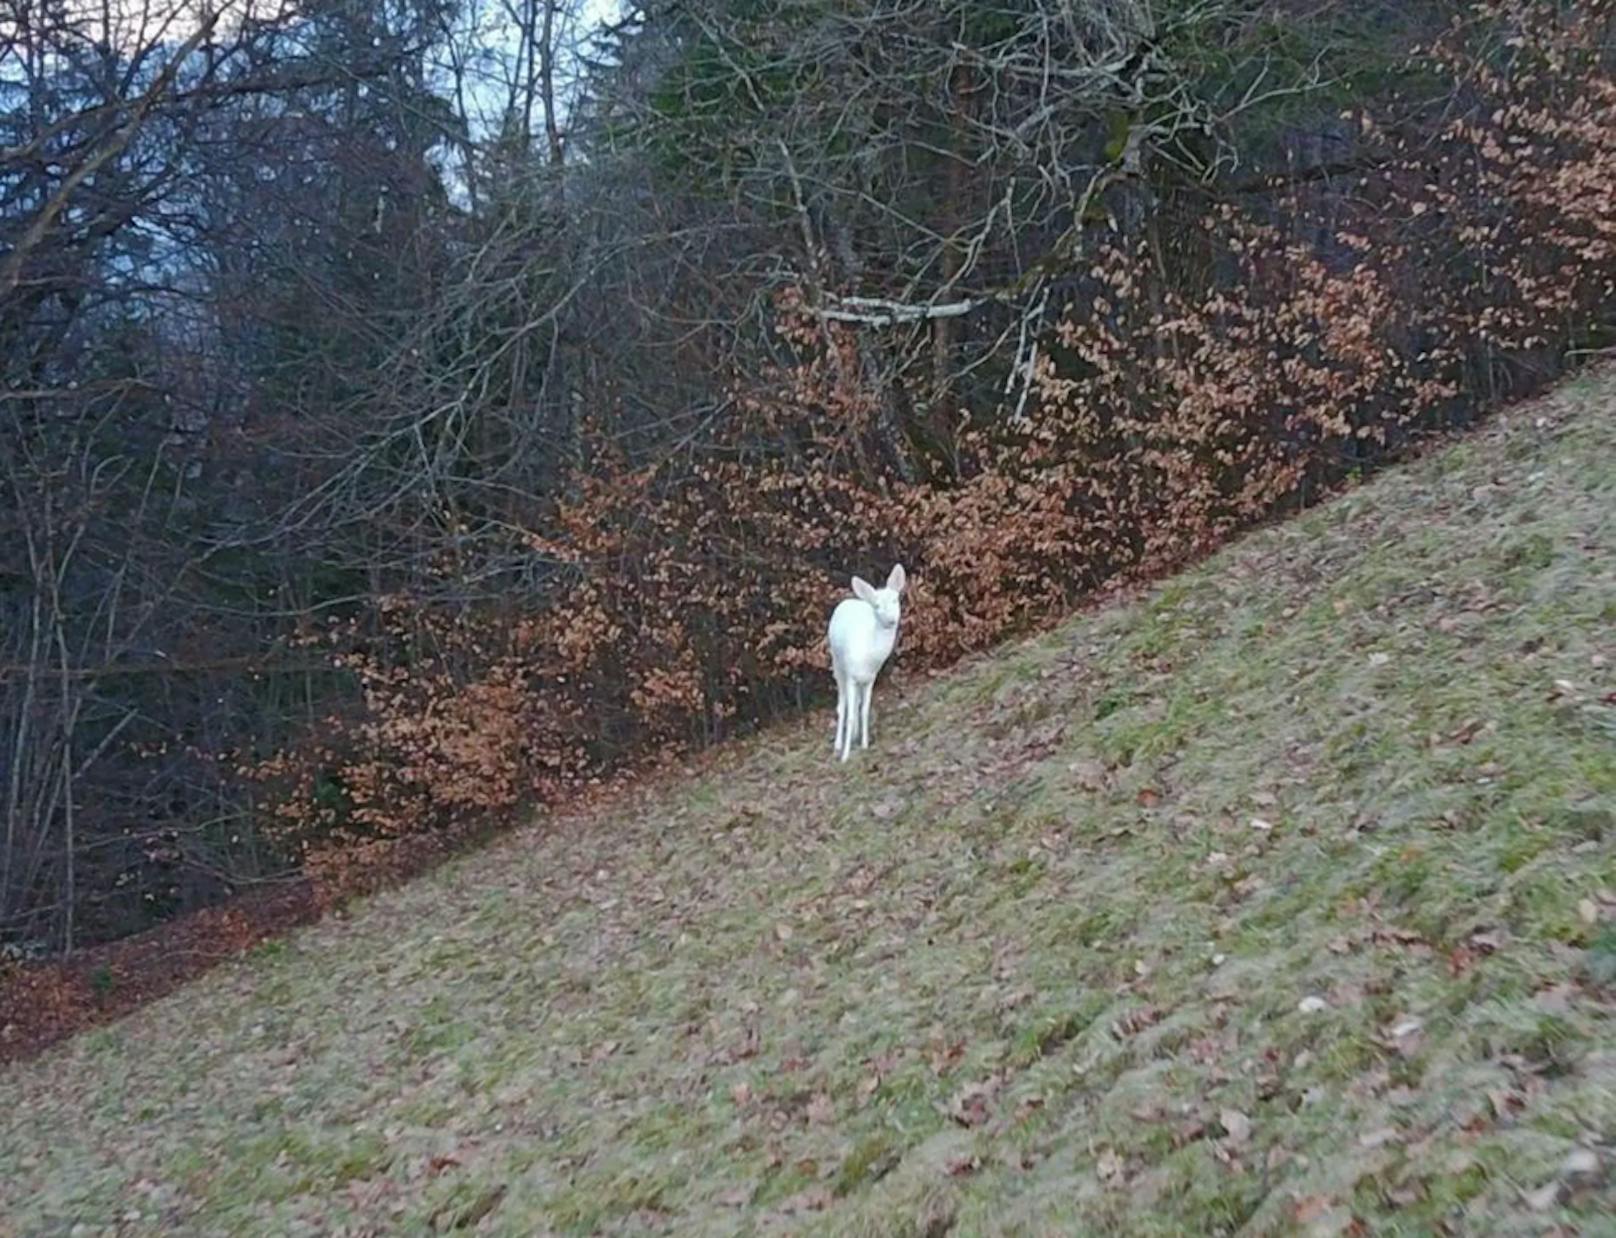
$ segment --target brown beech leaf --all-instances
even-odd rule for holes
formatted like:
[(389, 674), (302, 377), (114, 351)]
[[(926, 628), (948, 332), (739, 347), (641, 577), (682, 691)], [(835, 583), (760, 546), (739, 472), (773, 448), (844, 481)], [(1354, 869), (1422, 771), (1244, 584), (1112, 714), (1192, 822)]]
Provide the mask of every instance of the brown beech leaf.
[(1242, 1111), (1231, 1108), (1224, 1108), (1219, 1115), (1219, 1122), (1226, 1134), (1226, 1140), (1231, 1146), (1240, 1147), (1248, 1142), (1252, 1133), (1252, 1122)]
[(1160, 1007), (1151, 1005), (1133, 1010), (1120, 1017), (1112, 1026), (1113, 1035), (1119, 1040), (1126, 1039), (1159, 1023), (1165, 1015)]
[(965, 1176), (976, 1172), (980, 1167), (981, 1163), (979, 1157), (972, 1155), (961, 1155), (949, 1158), (945, 1163), (945, 1171), (949, 1176), (956, 1177)]
[(1317, 1194), (1300, 1197), (1294, 1201), (1292, 1207), (1292, 1217), (1299, 1224), (1306, 1225), (1321, 1219), (1335, 1206), (1335, 1201), (1329, 1196)]
[(1114, 1149), (1107, 1148), (1100, 1155), (1096, 1163), (1096, 1172), (1102, 1181), (1110, 1181), (1119, 1178), (1123, 1171), (1123, 1159)]
[(997, 1088), (997, 1081), (992, 1079), (967, 1085), (951, 1099), (947, 1107), (948, 1114), (954, 1121), (968, 1128), (974, 1128), (986, 1122), (989, 1116), (989, 1106)]
[(806, 1113), (809, 1121), (814, 1124), (825, 1125), (831, 1123), (834, 1118), (834, 1106), (829, 1097), (824, 1092), (818, 1092), (811, 1097), (806, 1108)]

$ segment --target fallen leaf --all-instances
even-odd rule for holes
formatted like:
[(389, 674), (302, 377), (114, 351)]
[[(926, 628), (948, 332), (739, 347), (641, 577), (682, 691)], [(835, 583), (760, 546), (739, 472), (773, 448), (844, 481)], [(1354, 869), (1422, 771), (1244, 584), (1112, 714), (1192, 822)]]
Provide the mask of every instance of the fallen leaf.
[(1560, 1177), (1575, 1188), (1591, 1186), (1597, 1184), (1602, 1175), (1602, 1168), (1599, 1154), (1593, 1149), (1579, 1146), (1566, 1156), (1560, 1168)]
[(1153, 788), (1145, 787), (1136, 794), (1136, 802), (1142, 807), (1148, 809), (1153, 808), (1161, 802), (1161, 794)]
[(1545, 1184), (1527, 1195), (1528, 1206), (1537, 1211), (1546, 1211), (1555, 1207), (1558, 1203), (1561, 1189), (1561, 1185), (1558, 1181)]
[(1120, 1018), (1113, 1025), (1112, 1030), (1117, 1039), (1125, 1039), (1158, 1023), (1163, 1017), (1163, 1010), (1154, 1006), (1148, 1006), (1131, 1011)]
[(1539, 1009), (1552, 1014), (1565, 1014), (1569, 1012), (1575, 991), (1571, 984), (1557, 984), (1548, 986), (1533, 995), (1533, 1002)]
[(995, 1008), (997, 1012), (1002, 1013), (1016, 1009), (1030, 1001), (1035, 995), (1031, 989), (1019, 989), (1008, 994), (998, 1001)]
[(1197, 1119), (1191, 1119), (1178, 1126), (1174, 1131), (1173, 1142), (1175, 1148), (1182, 1147), (1203, 1137), (1207, 1131), (1205, 1123)]
[(1123, 1161), (1119, 1154), (1113, 1149), (1107, 1148), (1097, 1159), (1096, 1170), (1098, 1175), (1103, 1181), (1108, 1181), (1121, 1175), (1123, 1168)]
[(1490, 1089), (1486, 1093), (1490, 1105), (1496, 1118), (1502, 1119), (1508, 1116), (1514, 1110), (1524, 1108), (1525, 1102), (1523, 1097), (1516, 1093), (1502, 1089)]
[(760, 1040), (758, 1030), (754, 1027), (749, 1027), (742, 1035), (739, 1041), (728, 1050), (728, 1059), (732, 1062), (748, 1059), (758, 1054)]
[(1313, 1195), (1303, 1197), (1294, 1201), (1292, 1208), (1293, 1219), (1300, 1224), (1306, 1224), (1318, 1220), (1327, 1214), (1334, 1206), (1334, 1201), (1331, 1197), (1323, 1195)]
[(931, 1067), (936, 1075), (945, 1074), (964, 1054), (964, 1041), (949, 1042), (934, 1046), (930, 1056)]
[(815, 1185), (784, 1200), (779, 1206), (778, 1211), (782, 1214), (789, 1216), (805, 1212), (815, 1212), (822, 1211), (829, 1206), (833, 1198), (831, 1188), (825, 1185)]
[(1233, 1146), (1241, 1146), (1249, 1141), (1252, 1130), (1251, 1120), (1239, 1110), (1230, 1108), (1220, 1111), (1219, 1122), (1226, 1133), (1227, 1142)]
[(1387, 1197), (1391, 1202), (1399, 1207), (1409, 1207), (1419, 1202), (1426, 1195), (1422, 1182), (1414, 1180), (1393, 1188), (1387, 1193)]
[[(1374, 929), (1371, 935), (1372, 939), (1378, 944), (1390, 943), (1405, 946), (1421, 946), (1426, 944), (1423, 936), (1411, 930), (1393, 926), (1382, 926)], [(1409, 853), (1409, 858), (1419, 855), (1417, 850)]]
[(1105, 765), (1097, 760), (1084, 759), (1070, 763), (1067, 770), (1073, 774), (1081, 789), (1092, 791), (1102, 790), (1108, 783), (1108, 771)]
[(1398, 1021), (1387, 1030), (1386, 1043), (1403, 1057), (1412, 1057), (1418, 1052), (1423, 1043), (1423, 1025), (1420, 1019), (1409, 1017)]
[(955, 1121), (968, 1129), (982, 1125), (989, 1116), (988, 1106), (997, 1086), (994, 1080), (967, 1085), (949, 1102), (948, 1115)]
[(451, 1217), (443, 1210), (434, 1214), (430, 1221), (435, 1229), (443, 1229), (445, 1225), (454, 1229), (473, 1229), (498, 1206), (507, 1191), (506, 1184), (499, 1184), (485, 1190)]
[(814, 1093), (810, 1099), (806, 1108), (808, 1120), (812, 1123), (822, 1125), (830, 1124), (834, 1117), (834, 1107), (829, 1097), (824, 1092)]

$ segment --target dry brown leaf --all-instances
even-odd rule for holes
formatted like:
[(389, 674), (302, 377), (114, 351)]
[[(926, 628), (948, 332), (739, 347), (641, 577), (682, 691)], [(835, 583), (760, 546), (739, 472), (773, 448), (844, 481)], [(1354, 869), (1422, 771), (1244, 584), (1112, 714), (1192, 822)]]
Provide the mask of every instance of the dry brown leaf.
[(748, 1027), (742, 1034), (741, 1038), (731, 1046), (727, 1053), (728, 1060), (732, 1062), (748, 1059), (755, 1056), (759, 1050), (760, 1038), (756, 1027)]
[(1160, 1022), (1164, 1016), (1164, 1012), (1157, 1006), (1146, 1006), (1129, 1012), (1117, 1020), (1112, 1027), (1113, 1034), (1118, 1040), (1128, 1038)]
[(977, 1171), (981, 1163), (979, 1157), (972, 1155), (962, 1155), (949, 1158), (945, 1163), (945, 1172), (950, 1176), (956, 1177), (968, 1175)]
[(1393, 1024), (1387, 1029), (1383, 1043), (1405, 1058), (1415, 1056), (1424, 1044), (1423, 1022), (1417, 1018), (1404, 1017)]
[(1191, 1119), (1177, 1126), (1173, 1135), (1173, 1146), (1178, 1148), (1200, 1139), (1206, 1134), (1206, 1124), (1198, 1119)]
[(1109, 780), (1109, 772), (1103, 763), (1090, 759), (1082, 759), (1068, 764), (1068, 771), (1073, 774), (1080, 788), (1089, 791), (1098, 791), (1107, 787)]
[(971, 1129), (981, 1125), (988, 1120), (990, 1102), (997, 1089), (997, 1080), (969, 1084), (953, 1097), (947, 1108), (949, 1116), (961, 1125)]
[(827, 1208), (833, 1200), (832, 1190), (828, 1185), (816, 1184), (782, 1201), (777, 1210), (781, 1215), (792, 1216), (807, 1212), (819, 1212)]
[(814, 1124), (825, 1125), (833, 1121), (835, 1112), (833, 1103), (825, 1092), (818, 1092), (811, 1097), (806, 1108), (806, 1113), (809, 1121)]
[(1101, 1153), (1096, 1164), (1096, 1172), (1102, 1181), (1109, 1181), (1117, 1178), (1123, 1173), (1123, 1161), (1120, 1155), (1113, 1149), (1108, 1148)]
[(1044, 1107), (1046, 1102), (1042, 1096), (1031, 1096), (1023, 1099), (1018, 1103), (1015, 1113), (1016, 1120), (1021, 1121), (1029, 1117), (1033, 1113)]
[(1546, 1211), (1557, 1206), (1559, 1201), (1562, 1188), (1562, 1184), (1557, 1181), (1552, 1181), (1527, 1194), (1528, 1206), (1537, 1211)]
[(1224, 1108), (1219, 1115), (1219, 1122), (1226, 1134), (1227, 1143), (1235, 1147), (1242, 1146), (1249, 1141), (1252, 1131), (1252, 1121), (1241, 1111), (1231, 1108)]
[(1316, 1194), (1302, 1197), (1293, 1202), (1292, 1209), (1293, 1219), (1299, 1224), (1308, 1224), (1324, 1217), (1335, 1205), (1335, 1201), (1329, 1196)]

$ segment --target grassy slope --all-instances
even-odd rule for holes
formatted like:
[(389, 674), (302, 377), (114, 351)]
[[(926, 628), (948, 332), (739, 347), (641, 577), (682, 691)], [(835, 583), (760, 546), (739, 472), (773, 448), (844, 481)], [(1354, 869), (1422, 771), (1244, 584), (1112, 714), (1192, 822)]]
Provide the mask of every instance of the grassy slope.
[[(1316, 1232), (1434, 1233), (1608, 1232), (1616, 1122), (1616, 994), (1596, 980), (1616, 967), (1616, 705), (1600, 699), (1616, 685), (1616, 372), (1604, 370), (1462, 443), (1283, 527), (1257, 534), (1135, 604), (1083, 619), (878, 705), (879, 747), (843, 770), (829, 763), (831, 714), (721, 754), (700, 778), (648, 788), (599, 812), (527, 832), (215, 973), (173, 998), (0, 1077), (0, 1213), (23, 1234), (116, 1223), (120, 1232), (417, 1232), (456, 1225), (493, 1232), (1159, 1233)], [(1601, 1149), (1604, 1176), (1560, 1176), (1577, 1146)]]

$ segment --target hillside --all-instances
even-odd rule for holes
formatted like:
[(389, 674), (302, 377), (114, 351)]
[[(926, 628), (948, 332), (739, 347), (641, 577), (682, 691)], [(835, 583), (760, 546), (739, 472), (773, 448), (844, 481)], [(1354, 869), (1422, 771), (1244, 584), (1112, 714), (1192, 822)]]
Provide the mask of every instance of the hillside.
[(830, 760), (831, 714), (724, 752), (688, 781), (666, 780), (591, 813), (546, 822), (213, 973), (175, 996), (0, 1075), (0, 1233), (801, 1232), (890, 1234), (1599, 1233), (1616, 1201), (1616, 374), (1608, 368), (1289, 524), (1255, 534), (1136, 602), (1077, 620), (904, 693), (877, 690), (875, 750), (842, 768)]

